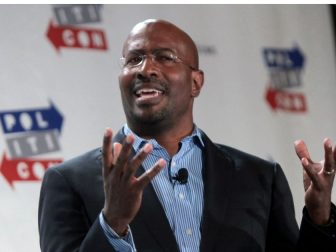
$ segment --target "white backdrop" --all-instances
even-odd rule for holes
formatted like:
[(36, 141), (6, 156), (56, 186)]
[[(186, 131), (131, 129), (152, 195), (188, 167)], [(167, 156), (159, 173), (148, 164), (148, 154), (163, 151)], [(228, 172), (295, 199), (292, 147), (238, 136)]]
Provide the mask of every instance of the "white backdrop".
[[(303, 203), (302, 170), (293, 148), (294, 139), (302, 138), (306, 141), (315, 160), (323, 159), (322, 139), (327, 136), (336, 141), (335, 122), (336, 88), (334, 46), (329, 9), (324, 5), (109, 5), (100, 6), (0, 5), (0, 117), (1, 121), (0, 142), (0, 197), (2, 201), (0, 209), (0, 251), (39, 251), (37, 224), (37, 209), (41, 177), (49, 163), (67, 159), (100, 145), (103, 132), (107, 125), (118, 131), (125, 121), (119, 94), (117, 78), (119, 70), (118, 62), (123, 41), (134, 24), (148, 18), (162, 18), (173, 22), (189, 33), (194, 39), (200, 50), (200, 64), (205, 73), (205, 86), (195, 105), (195, 121), (213, 140), (236, 147), (267, 159), (274, 159), (282, 165), (292, 188), (298, 221), (300, 220)], [(266, 91), (275, 85), (275, 79), (269, 76), (285, 76), (289, 73), (295, 73), (296, 79), (280, 79), (275, 96), (269, 99), (276, 108), (272, 109), (265, 97)], [(304, 97), (306, 111), (291, 111), (300, 107), (297, 97)], [(263, 54), (264, 49), (270, 51), (268, 67)]]

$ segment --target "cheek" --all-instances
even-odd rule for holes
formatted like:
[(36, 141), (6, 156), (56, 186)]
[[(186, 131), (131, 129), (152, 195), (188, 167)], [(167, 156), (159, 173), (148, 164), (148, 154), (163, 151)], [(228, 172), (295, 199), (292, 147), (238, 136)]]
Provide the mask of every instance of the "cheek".
[(179, 72), (181, 73), (173, 74), (175, 75), (170, 75), (169, 81), (170, 85), (170, 89), (172, 93), (178, 97), (182, 97), (186, 98), (192, 95), (192, 82), (190, 74)]
[(128, 91), (132, 82), (133, 77), (132, 76), (129, 72), (124, 71), (122, 72), (121, 72), (118, 78), (119, 82), (119, 87), (122, 94), (127, 94)]
[(119, 75), (118, 78), (120, 86), (124, 84), (123, 83), (127, 82), (129, 81), (126, 81), (130, 79), (130, 75), (129, 71), (123, 70), (122, 70)]

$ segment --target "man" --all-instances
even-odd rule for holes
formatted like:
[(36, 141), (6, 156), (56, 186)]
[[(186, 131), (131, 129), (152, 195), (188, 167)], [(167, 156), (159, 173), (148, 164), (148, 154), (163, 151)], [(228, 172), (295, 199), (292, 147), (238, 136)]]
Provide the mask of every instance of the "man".
[(300, 231), (295, 220), (292, 196), (283, 172), (278, 164), (272, 163), (223, 145), (215, 144), (194, 124), (192, 111), (194, 99), (199, 95), (203, 84), (203, 73), (198, 67), (198, 54), (195, 44), (187, 34), (171, 23), (161, 20), (145, 20), (133, 28), (123, 47), (123, 66), (119, 79), (121, 95), (127, 123), (112, 139), (112, 129), (106, 129), (102, 147), (50, 169), (46, 172), (41, 190), (39, 213), (40, 244), (43, 252), (95, 251), (101, 252), (116, 251), (180, 251), (184, 252), (207, 251), (336, 251), (336, 230), (334, 221), (335, 209), (331, 202), (331, 194), (336, 166), (336, 150), (332, 148), (330, 139), (324, 141), (325, 161), (318, 163), (313, 162), (303, 141), (296, 141), (295, 148), (305, 171), (304, 180), (306, 206), (304, 210)]

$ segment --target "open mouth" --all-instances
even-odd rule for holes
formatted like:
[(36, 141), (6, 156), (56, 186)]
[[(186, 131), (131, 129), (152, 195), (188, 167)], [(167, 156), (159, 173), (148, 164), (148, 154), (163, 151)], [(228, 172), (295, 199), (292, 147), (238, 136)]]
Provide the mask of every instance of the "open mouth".
[(153, 98), (159, 97), (159, 96), (163, 95), (164, 92), (160, 90), (152, 88), (144, 88), (137, 90), (135, 93), (136, 96), (142, 100)]

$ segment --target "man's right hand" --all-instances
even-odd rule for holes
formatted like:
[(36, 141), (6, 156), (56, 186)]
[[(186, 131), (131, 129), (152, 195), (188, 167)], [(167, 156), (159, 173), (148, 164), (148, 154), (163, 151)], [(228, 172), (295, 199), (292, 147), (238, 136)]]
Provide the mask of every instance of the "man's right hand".
[(111, 128), (107, 128), (104, 135), (102, 148), (103, 162), (103, 175), (105, 198), (105, 202), (103, 212), (107, 222), (110, 226), (118, 235), (122, 236), (126, 233), (128, 224), (131, 222), (137, 213), (140, 207), (142, 198), (143, 190), (156, 175), (166, 166), (166, 162), (162, 159), (159, 159), (154, 166), (139, 177), (135, 177), (135, 173), (143, 161), (152, 150), (152, 145), (147, 142), (140, 152), (130, 159), (134, 137), (133, 135), (127, 135), (122, 144), (118, 143), (114, 143), (112, 149), (112, 139), (113, 133)]

